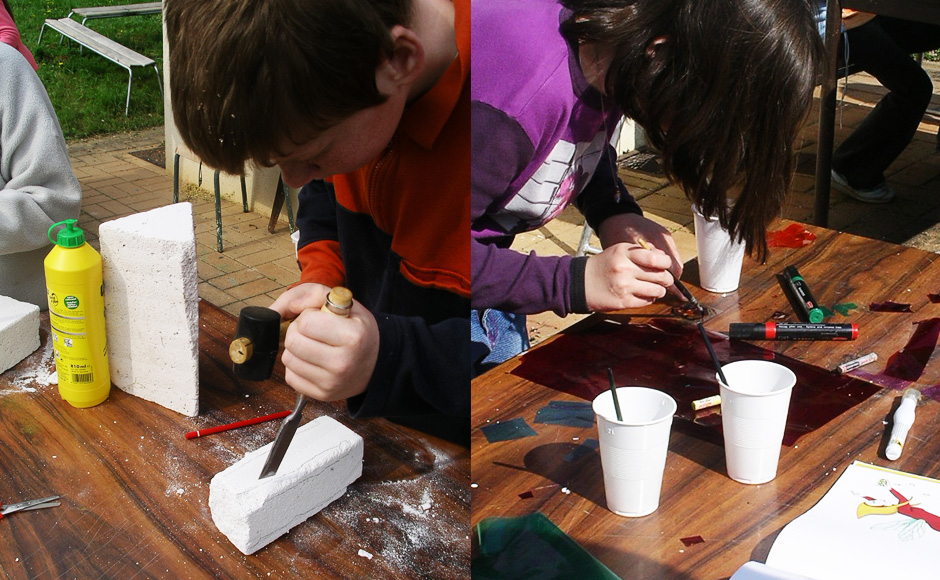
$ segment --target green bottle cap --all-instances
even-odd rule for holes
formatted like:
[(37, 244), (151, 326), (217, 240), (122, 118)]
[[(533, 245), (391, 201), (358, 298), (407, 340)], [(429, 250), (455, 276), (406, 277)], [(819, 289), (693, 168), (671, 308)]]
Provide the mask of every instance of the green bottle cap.
[[(85, 239), (83, 230), (75, 225), (78, 220), (72, 219), (68, 219), (63, 221), (53, 224), (48, 231), (47, 236), (53, 243), (65, 248), (75, 248), (85, 244)], [(52, 230), (63, 223), (65, 227), (59, 231), (55, 240), (52, 239)]]
[(825, 317), (825, 314), (823, 310), (819, 308), (813, 308), (809, 310), (809, 321), (812, 323), (822, 323)]

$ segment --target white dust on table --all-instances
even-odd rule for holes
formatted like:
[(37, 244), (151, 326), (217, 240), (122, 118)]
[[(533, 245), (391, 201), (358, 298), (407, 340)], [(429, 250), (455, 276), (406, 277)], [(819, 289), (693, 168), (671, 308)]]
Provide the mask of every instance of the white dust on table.
[(9, 371), (11, 377), (10, 388), (0, 390), (0, 396), (15, 393), (35, 393), (43, 388), (58, 384), (58, 379), (55, 368), (54, 359), (54, 353), (51, 341), (46, 340), (46, 344), (28, 357), (31, 361), (39, 357), (38, 361), (30, 364), (18, 365)]
[[(449, 516), (441, 505), (469, 503), (469, 491), (464, 484), (453, 484), (441, 471), (451, 458), (425, 440), (426, 448), (434, 457), (434, 464), (426, 471), (410, 479), (354, 482), (344, 496), (302, 525), (290, 531), (301, 550), (315, 553), (334, 538), (336, 528), (352, 531), (337, 550), (366, 558), (378, 569), (393, 571), (403, 577), (419, 577), (432, 575), (444, 568), (453, 570), (467, 567), (469, 563), (469, 544), (466, 531), (466, 521)], [(420, 569), (421, 565), (432, 566), (430, 570)], [(446, 496), (455, 493), (459, 496), (453, 499)], [(466, 541), (466, 550), (460, 545)]]

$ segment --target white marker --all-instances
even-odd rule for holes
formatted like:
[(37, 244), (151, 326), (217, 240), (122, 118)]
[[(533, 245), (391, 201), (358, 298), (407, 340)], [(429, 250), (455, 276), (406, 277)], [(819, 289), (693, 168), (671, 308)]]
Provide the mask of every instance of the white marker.
[(870, 353), (866, 355), (839, 365), (836, 370), (838, 374), (844, 374), (863, 366), (876, 361), (878, 357), (876, 353)]
[(905, 390), (900, 404), (893, 417), (893, 425), (889, 442), (886, 448), (885, 454), (888, 459), (893, 461), (899, 458), (908, 432), (915, 420), (915, 408), (921, 397), (921, 393), (917, 389), (909, 387)]

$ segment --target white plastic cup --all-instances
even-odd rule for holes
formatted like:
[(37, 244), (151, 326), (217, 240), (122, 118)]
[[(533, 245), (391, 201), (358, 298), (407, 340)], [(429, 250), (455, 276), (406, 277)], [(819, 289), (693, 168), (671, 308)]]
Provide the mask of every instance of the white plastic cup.
[(616, 514), (629, 517), (641, 517), (654, 512), (658, 506), (673, 416), (678, 408), (675, 400), (666, 393), (645, 387), (618, 387), (617, 394), (623, 420), (617, 419), (611, 392), (606, 389), (592, 401), (598, 424), (599, 440), (607, 507)]
[(729, 477), (736, 481), (747, 484), (759, 484), (768, 482), (775, 478), (787, 418), (792, 389), (796, 382), (796, 376), (791, 370), (779, 364), (763, 360), (742, 360), (723, 365), (722, 370), (729, 384), (724, 384), (719, 377), (722, 424), (727, 470)]
[(732, 292), (738, 288), (745, 250), (745, 243), (731, 239), (729, 232), (722, 228), (717, 218), (706, 219), (701, 213), (696, 205), (692, 205), (701, 288), (718, 294)]

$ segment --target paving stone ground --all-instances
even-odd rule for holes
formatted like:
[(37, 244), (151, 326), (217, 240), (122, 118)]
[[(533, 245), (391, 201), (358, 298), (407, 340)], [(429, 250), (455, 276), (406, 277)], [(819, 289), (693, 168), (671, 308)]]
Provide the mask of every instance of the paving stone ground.
[[(214, 200), (209, 191), (183, 187), (180, 198), (193, 202), (199, 262), (199, 296), (236, 315), (246, 305), (268, 305), (287, 287), (300, 277), (285, 219), (272, 235), (267, 230), (268, 216), (242, 212), (241, 205), (222, 200), (224, 253), (216, 251)], [(940, 112), (940, 96), (936, 96), (913, 141), (888, 172), (888, 180), (898, 193), (896, 201), (883, 205), (862, 204), (833, 191), (830, 204), (830, 228), (940, 253), (940, 156), (935, 149)], [(172, 203), (172, 176), (157, 163), (162, 163), (163, 129), (157, 129), (69, 142), (72, 165), (82, 184), (84, 197), (81, 224), (96, 247), (99, 224), (105, 221)], [(621, 176), (646, 213), (672, 231), (684, 260), (696, 257), (690, 205), (682, 193), (661, 175), (622, 167)], [(818, 111), (813, 109), (799, 143), (799, 169), (782, 217), (812, 222), (813, 196)], [(514, 248), (546, 254), (574, 253), (579, 243), (583, 220), (576, 210), (569, 208), (549, 225), (517, 238)], [(839, 87), (846, 92), (837, 120), (836, 143), (841, 142), (881, 98), (885, 90), (867, 74), (855, 74)], [(575, 322), (579, 317), (560, 318), (548, 313), (530, 317), (530, 332), (536, 343)], [(927, 62), (925, 66), (940, 88), (940, 66)]]
[[(286, 218), (271, 234), (267, 230), (269, 216), (252, 212), (244, 213), (240, 204), (222, 200), (223, 253), (217, 252), (214, 196), (210, 191), (191, 186), (181, 188), (179, 199), (193, 203), (198, 260), (199, 296), (237, 316), (242, 307), (249, 305), (269, 306), (281, 292), (300, 278)], [(90, 243), (98, 249), (98, 228), (103, 222), (172, 203), (173, 179), (159, 163), (164, 160), (157, 153), (163, 146), (163, 128), (69, 142), (69, 151), (73, 168), (82, 185), (83, 201), (80, 222)]]

